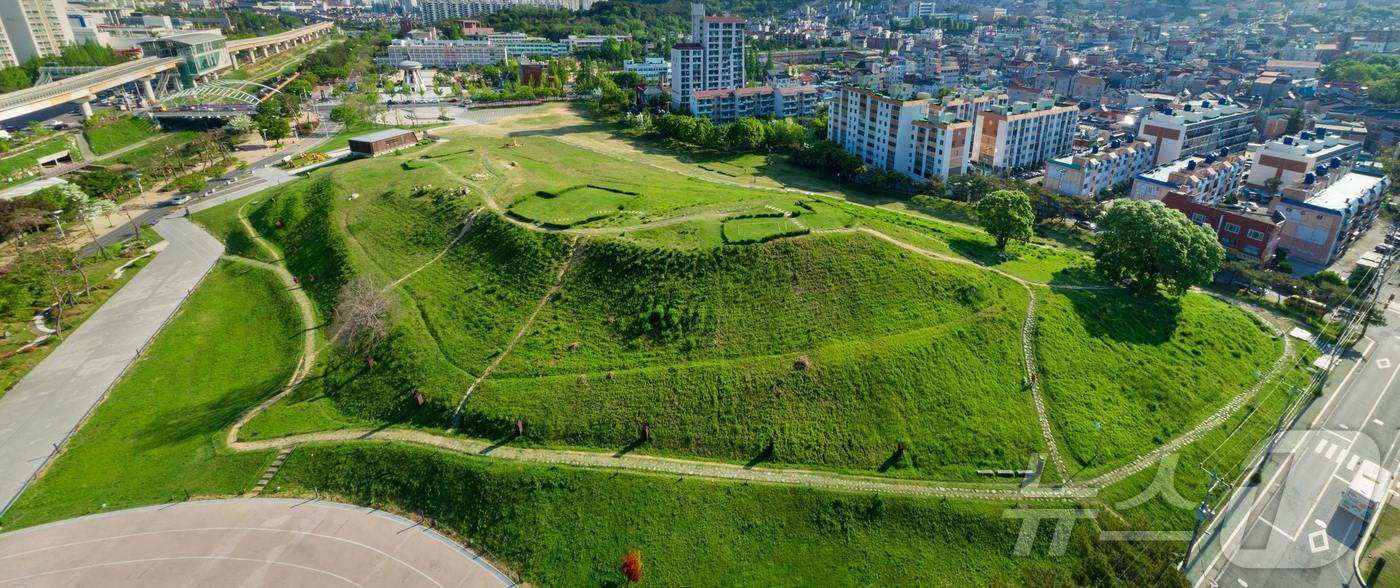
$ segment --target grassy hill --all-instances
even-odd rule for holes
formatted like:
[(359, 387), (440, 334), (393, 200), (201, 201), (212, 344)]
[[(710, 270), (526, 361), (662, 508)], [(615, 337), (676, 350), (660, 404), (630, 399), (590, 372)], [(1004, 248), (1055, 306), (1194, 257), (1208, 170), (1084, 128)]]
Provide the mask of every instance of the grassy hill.
[(565, 286), (542, 313), (527, 336), (467, 404), (466, 430), (489, 438), (504, 435), (517, 417), (528, 421), (526, 441), (619, 448), (635, 440), (641, 423), (650, 422), (655, 438), (649, 450), (681, 452), (741, 460), (753, 459), (772, 439), (779, 461), (868, 469), (881, 468), (901, 441), (909, 445), (912, 462), (899, 464), (921, 472), (970, 475), (975, 467), (1020, 467), (1040, 445), (1033, 408), (1022, 387), (1017, 332), (1027, 305), (1025, 291), (1010, 281), (974, 268), (932, 261), (864, 235), (836, 234), (690, 253), (645, 249), (621, 242), (592, 241), (568, 275)]
[(154, 122), (148, 119), (129, 116), (123, 116), (113, 121), (104, 123), (99, 126), (86, 128), (83, 132), (94, 154), (102, 155), (112, 152), (149, 137), (156, 135), (159, 131)]

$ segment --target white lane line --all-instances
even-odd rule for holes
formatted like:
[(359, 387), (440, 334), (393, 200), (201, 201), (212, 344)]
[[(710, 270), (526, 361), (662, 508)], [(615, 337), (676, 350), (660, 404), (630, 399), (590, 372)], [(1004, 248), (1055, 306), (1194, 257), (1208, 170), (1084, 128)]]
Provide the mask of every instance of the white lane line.
[(23, 582), (46, 576), (100, 568), (126, 565), (178, 561), (194, 561), (207, 560), (241, 562), (275, 566), (283, 566), (307, 571), (332, 577), (352, 586), (363, 588), (365, 586), (348, 578), (329, 571), (308, 566), (269, 559), (260, 559), (211, 555), (209, 556), (179, 556), (125, 560), (80, 566), (57, 570), (52, 570), (15, 578), (0, 580), (0, 584)]
[(1248, 583), (1244, 580), (1241, 578), (1236, 578), (1237, 582), (1241, 587), (1246, 588), (1248, 587)]
[(1325, 530), (1313, 531), (1308, 536), (1309, 547), (1312, 553), (1318, 553), (1327, 550), (1330, 546), (1327, 539)]
[(1314, 523), (1320, 527), (1325, 529), (1327, 524), (1323, 521), (1319, 519), (1314, 519)]
[(1339, 465), (1345, 463), (1345, 459), (1350, 451), (1346, 448), (1341, 448), (1341, 449), (1335, 458), (1335, 460)]
[(1333, 475), (1332, 478), (1338, 481), (1348, 485), (1353, 481), (1345, 478), (1344, 478), (1339, 475)]
[(1330, 445), (1325, 440), (1319, 439), (1318, 444), (1315, 446), (1314, 453), (1318, 454), (1322, 453), (1324, 449)]
[(1262, 517), (1258, 517), (1257, 520), (1261, 522), (1290, 541), (1296, 541), (1297, 539), (1296, 535), (1291, 535), (1274, 525), (1273, 523)]
[(1332, 459), (1338, 448), (1338, 446), (1333, 445), (1329, 445), (1324, 455), (1324, 458), (1330, 460)]
[(1327, 429), (1326, 432), (1334, 436), (1344, 442), (1350, 442), (1352, 438), (1343, 435), (1332, 429)]
[(1381, 369), (1389, 369), (1392, 365), (1391, 361), (1387, 358), (1381, 358), (1376, 361), (1376, 365)]
[(1344, 430), (1349, 430), (1349, 427), (1345, 424), (1338, 423), (1337, 427)]
[(1346, 468), (1349, 471), (1353, 471), (1360, 460), (1360, 456), (1357, 454), (1353, 454), (1351, 458), (1347, 463)]
[(1372, 421), (1375, 425), (1380, 426), (1384, 426), (1384, 422), (1379, 419), (1372, 419)]

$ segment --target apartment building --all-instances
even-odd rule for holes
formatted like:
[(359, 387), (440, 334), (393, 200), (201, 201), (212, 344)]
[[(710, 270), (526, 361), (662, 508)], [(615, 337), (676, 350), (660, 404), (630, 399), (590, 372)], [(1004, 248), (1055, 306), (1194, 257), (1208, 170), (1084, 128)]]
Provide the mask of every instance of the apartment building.
[(11, 67), (19, 64), (18, 59), (10, 43), (9, 36), (4, 27), (3, 20), (0, 20), (0, 67)]
[(946, 177), (966, 172), (968, 147), (971, 141), (972, 122), (957, 119), (953, 111), (931, 112), (933, 101), (927, 94), (915, 94), (909, 85), (899, 84), (880, 89), (868, 78), (869, 86), (842, 85), (828, 112), (828, 138), (862, 160), (868, 167), (897, 171), (916, 178)]
[(1065, 196), (1096, 197), (1113, 186), (1133, 181), (1134, 177), (1151, 169), (1155, 160), (1154, 144), (1144, 141), (1122, 142), (1114, 139), (1106, 148), (1097, 146), (1073, 155), (1056, 158), (1046, 162), (1046, 173), (1042, 184), (1045, 189)]
[(507, 48), (484, 41), (460, 41), (454, 40), (420, 41), (409, 39), (397, 39), (387, 46), (384, 53), (374, 60), (378, 64), (396, 66), (404, 60), (416, 61), (429, 68), (456, 68), (468, 65), (490, 65), (500, 63), (506, 60), (509, 54)]
[(1078, 118), (1078, 108), (1072, 105), (1057, 106), (1053, 100), (1043, 99), (1032, 103), (1018, 102), (1003, 106), (992, 106), (980, 112), (976, 119), (973, 141), (973, 163), (994, 174), (1000, 174), (1020, 168), (1038, 167), (1046, 161), (1071, 152), (1073, 136)]
[[(0, 22), (15, 63), (21, 63), (33, 57), (45, 57), (58, 54), (63, 46), (74, 43), (74, 36), (67, 17), (68, 7), (66, 0), (0, 0)], [(9, 58), (0, 52), (0, 61)]]
[(1233, 153), (1223, 147), (1219, 152), (1184, 158), (1136, 175), (1129, 196), (1137, 200), (1162, 200), (1169, 192), (1182, 192), (1196, 202), (1212, 206), (1217, 205), (1241, 186), (1248, 160), (1242, 153)]
[(1304, 131), (1292, 136), (1287, 136), (1265, 143), (1254, 155), (1253, 164), (1247, 178), (1247, 185), (1260, 189), (1270, 188), (1270, 180), (1277, 180), (1280, 187), (1293, 184), (1300, 180), (1308, 173), (1316, 171), (1318, 165), (1334, 161), (1353, 162), (1362, 153), (1362, 143), (1345, 139), (1324, 130), (1313, 132)]
[(562, 57), (570, 54), (570, 46), (564, 42), (555, 42), (539, 37), (531, 37), (523, 33), (511, 32), (492, 33), (487, 36), (487, 42), (492, 45), (505, 47), (511, 55), (529, 55), (547, 57)]
[(691, 4), (692, 26), (692, 42), (674, 45), (672, 49), (672, 93), (673, 109), (688, 107), (693, 93), (702, 90), (717, 90), (731, 88), (742, 88), (745, 83), (744, 49), (745, 45), (745, 18), (734, 16), (706, 16), (703, 4)]
[(1289, 258), (1319, 265), (1329, 265), (1348, 249), (1373, 224), (1390, 185), (1390, 179), (1376, 169), (1377, 175), (1372, 175), (1371, 168), (1349, 168), (1342, 164), (1329, 163), (1304, 176), (1301, 180), (1283, 188), (1269, 203), (1269, 212), (1280, 212), (1286, 220), (1279, 245), (1289, 250)]
[(1162, 200), (1167, 207), (1180, 211), (1194, 222), (1212, 230), (1230, 258), (1248, 260), (1261, 270), (1270, 265), (1281, 242), (1286, 219), (1281, 212), (1266, 210), (1260, 210), (1251, 203), (1247, 205), (1209, 205), (1194, 201), (1187, 193), (1174, 191), (1168, 193)]
[(1222, 148), (1228, 148), (1233, 152), (1243, 153), (1254, 129), (1253, 120), (1255, 111), (1222, 99), (1217, 101), (1204, 100), (1200, 102), (1169, 107), (1148, 113), (1140, 122), (1138, 138), (1154, 143), (1157, 165), (1162, 165), (1188, 157), (1218, 151)]
[(818, 101), (818, 89), (814, 86), (798, 86), (778, 88), (767, 86), (746, 87), (695, 91), (691, 97), (690, 111), (696, 116), (709, 119), (716, 124), (732, 123), (742, 118), (767, 116), (772, 115), (780, 118), (812, 116), (815, 112)]
[(958, 120), (974, 121), (979, 113), (993, 106), (1006, 106), (1009, 102), (1008, 93), (998, 90), (981, 92), (952, 93), (935, 100), (930, 106), (930, 111), (940, 114), (949, 113)]

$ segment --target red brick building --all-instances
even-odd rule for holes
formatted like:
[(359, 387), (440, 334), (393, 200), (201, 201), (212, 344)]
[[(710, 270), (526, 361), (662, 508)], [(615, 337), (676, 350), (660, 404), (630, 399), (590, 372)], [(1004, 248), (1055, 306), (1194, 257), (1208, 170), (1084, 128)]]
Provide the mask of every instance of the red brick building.
[(1281, 213), (1269, 213), (1266, 209), (1252, 210), (1227, 206), (1214, 207), (1191, 201), (1186, 194), (1179, 192), (1169, 192), (1162, 200), (1167, 207), (1183, 212), (1193, 221), (1209, 228), (1216, 233), (1219, 241), (1226, 249), (1227, 257), (1248, 260), (1262, 269), (1272, 264), (1277, 247), (1282, 237), (1282, 229), (1285, 219)]

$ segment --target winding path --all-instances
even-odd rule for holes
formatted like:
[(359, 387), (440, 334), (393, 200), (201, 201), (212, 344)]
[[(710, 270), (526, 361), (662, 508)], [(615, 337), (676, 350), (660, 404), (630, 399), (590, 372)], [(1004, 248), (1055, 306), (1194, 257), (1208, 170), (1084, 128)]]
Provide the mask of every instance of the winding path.
[[(282, 392), (248, 412), (227, 432), (227, 446), (238, 451), (292, 448), (307, 443), (377, 440), (410, 443), (466, 454), (534, 463), (621, 470), (642, 474), (695, 477), (772, 484), (796, 485), (830, 490), (990, 500), (1080, 500), (1094, 497), (1099, 489), (1141, 471), (1223, 423), (1284, 368), (1292, 355), (1292, 345), (1285, 336), (1285, 350), (1268, 374), (1188, 432), (1128, 464), (1088, 481), (1048, 487), (1033, 485), (1021, 488), (1007, 484), (966, 484), (853, 475), (798, 468), (758, 468), (720, 462), (592, 451), (522, 448), (411, 429), (357, 429), (330, 431), (254, 441), (240, 441), (237, 435), (248, 422), (287, 395), (304, 378), (315, 358), (315, 313), (308, 298), (299, 288), (292, 291), (308, 329), (302, 362)], [(1036, 316), (1036, 287), (1079, 289), (1113, 289), (1107, 286), (1063, 286), (1035, 283), (968, 260), (928, 250), (866, 227), (840, 230), (864, 233), (926, 257), (982, 268), (1013, 280), (1027, 289), (1029, 301), (1021, 338), (1027, 374), (1034, 373), (1034, 327)], [(584, 245), (576, 239), (569, 259), (562, 264), (553, 287), (543, 297), (499, 357), (471, 385), (458, 407), (458, 415), (473, 391), (528, 330), (534, 319), (562, 284), (566, 273)], [(1054, 465), (1064, 479), (1065, 468), (1037, 380), (1030, 385), (1040, 426)], [(239, 219), (259, 244), (276, 257), (276, 252), (254, 231), (240, 207)], [(290, 274), (280, 265), (238, 259), (274, 271), (290, 284)], [(491, 198), (482, 196), (490, 209), (500, 211)], [(465, 229), (447, 247), (460, 241)], [(477, 184), (451, 174), (464, 183)], [(535, 230), (540, 228), (514, 221)], [(446, 254), (445, 250), (427, 264)]]

